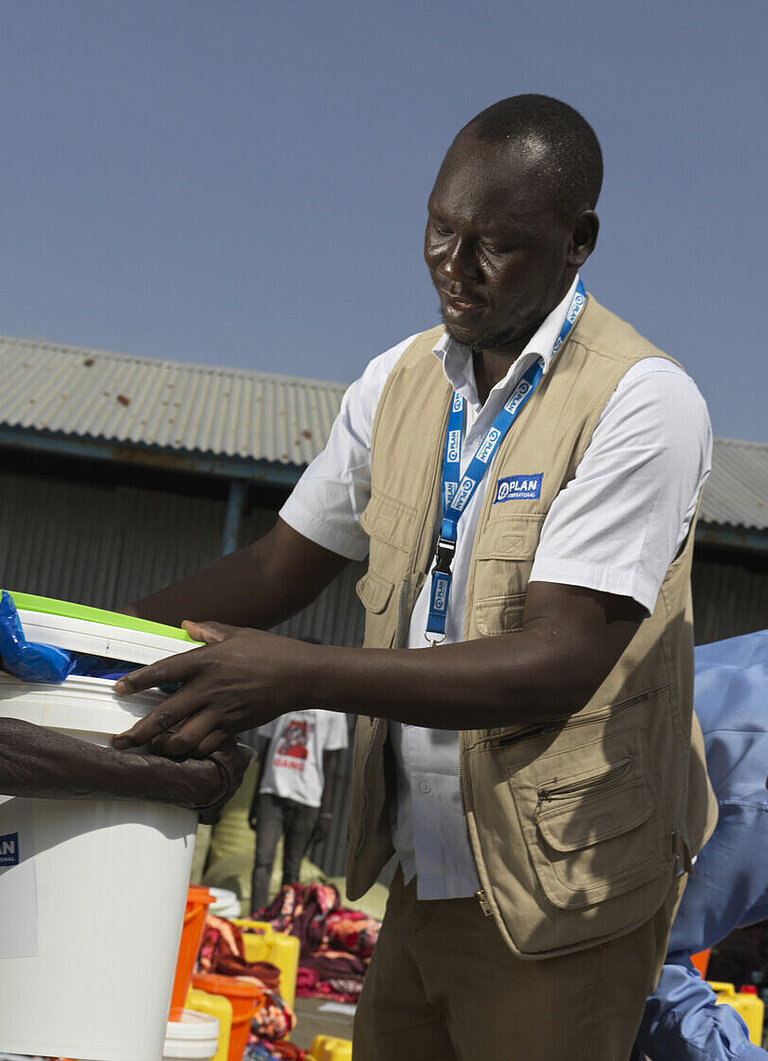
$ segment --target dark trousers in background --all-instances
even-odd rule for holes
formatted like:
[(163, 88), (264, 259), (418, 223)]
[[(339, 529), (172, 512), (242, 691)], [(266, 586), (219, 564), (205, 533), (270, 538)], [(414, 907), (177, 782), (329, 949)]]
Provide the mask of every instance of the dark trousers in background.
[(292, 800), (269, 794), (260, 794), (257, 803), (257, 821), (251, 905), (253, 911), (263, 908), (268, 903), (270, 882), (277, 846), (281, 836), (283, 837), (283, 856), (282, 885), (291, 884), (299, 880), (301, 861), (307, 851), (319, 811), (319, 807), (310, 807)]

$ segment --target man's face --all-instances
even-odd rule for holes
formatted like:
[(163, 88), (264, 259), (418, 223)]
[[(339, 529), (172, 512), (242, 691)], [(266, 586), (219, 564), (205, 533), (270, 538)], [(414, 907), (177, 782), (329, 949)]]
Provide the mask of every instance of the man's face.
[(443, 163), (428, 202), (429, 213), (425, 237), (425, 259), (440, 299), (443, 318), (450, 335), (477, 350), (496, 350), (516, 357), (539, 325), (565, 295), (576, 272), (571, 257), (571, 227), (558, 217), (541, 176), (542, 157), (529, 149), (522, 158), (519, 145), (486, 143), (466, 136), (454, 143)]

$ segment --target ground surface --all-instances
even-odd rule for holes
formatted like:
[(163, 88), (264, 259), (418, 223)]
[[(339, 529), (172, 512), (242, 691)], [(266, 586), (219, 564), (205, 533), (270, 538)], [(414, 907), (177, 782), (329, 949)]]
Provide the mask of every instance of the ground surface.
[(317, 998), (296, 998), (295, 1003), (295, 1010), (297, 1018), (297, 1027), (291, 1035), (291, 1041), (302, 1048), (308, 1049), (316, 1035), (326, 1035), (348, 1040), (352, 1040), (352, 1014), (324, 1011), (320, 1008), (329, 1004), (325, 1001)]

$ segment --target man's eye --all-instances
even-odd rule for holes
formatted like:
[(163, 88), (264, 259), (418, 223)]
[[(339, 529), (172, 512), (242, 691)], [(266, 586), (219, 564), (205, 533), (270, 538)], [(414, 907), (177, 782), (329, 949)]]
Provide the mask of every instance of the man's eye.
[(503, 256), (512, 253), (513, 249), (512, 247), (501, 245), (497, 245), (486, 243), (481, 243), (480, 247), (484, 252), (493, 256)]

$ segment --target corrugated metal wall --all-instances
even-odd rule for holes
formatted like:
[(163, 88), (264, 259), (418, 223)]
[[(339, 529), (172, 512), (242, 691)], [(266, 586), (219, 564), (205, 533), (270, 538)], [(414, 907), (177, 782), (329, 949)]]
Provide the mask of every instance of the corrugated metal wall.
[[(199, 569), (219, 555), (226, 506), (224, 501), (157, 490), (143, 490), (125, 486), (91, 485), (59, 479), (15, 475), (0, 471), (0, 585), (27, 592), (109, 608), (131, 601)], [(328, 643), (354, 645), (362, 641), (362, 610), (354, 593), (354, 582), (362, 575), (362, 565), (352, 565), (312, 606), (279, 627), (278, 632), (295, 637), (311, 636)], [(270, 529), (277, 515), (274, 510), (254, 509), (244, 521), (241, 542), (253, 540)]]
[[(226, 505), (222, 500), (123, 486), (102, 485), (0, 472), (0, 587), (110, 608), (138, 598), (203, 566), (219, 556)], [(314, 638), (330, 644), (358, 645), (362, 642), (363, 612), (353, 588), (363, 572), (363, 564), (353, 564), (309, 607), (276, 629), (285, 636)], [(342, 762), (334, 817), (327, 841), (312, 854), (326, 872), (337, 877), (343, 872), (351, 753)], [(252, 509), (242, 522), (241, 545), (262, 535), (274, 524), (276, 510)]]
[(150, 490), (84, 484), (76, 482), (0, 473), (0, 583), (7, 588), (109, 608), (131, 601), (206, 564), (218, 554), (225, 505), (222, 501)]
[(703, 644), (768, 628), (768, 563), (764, 559), (730, 550), (707, 550), (698, 550), (694, 558), (692, 581), (694, 604), (694, 631), (696, 643)]

